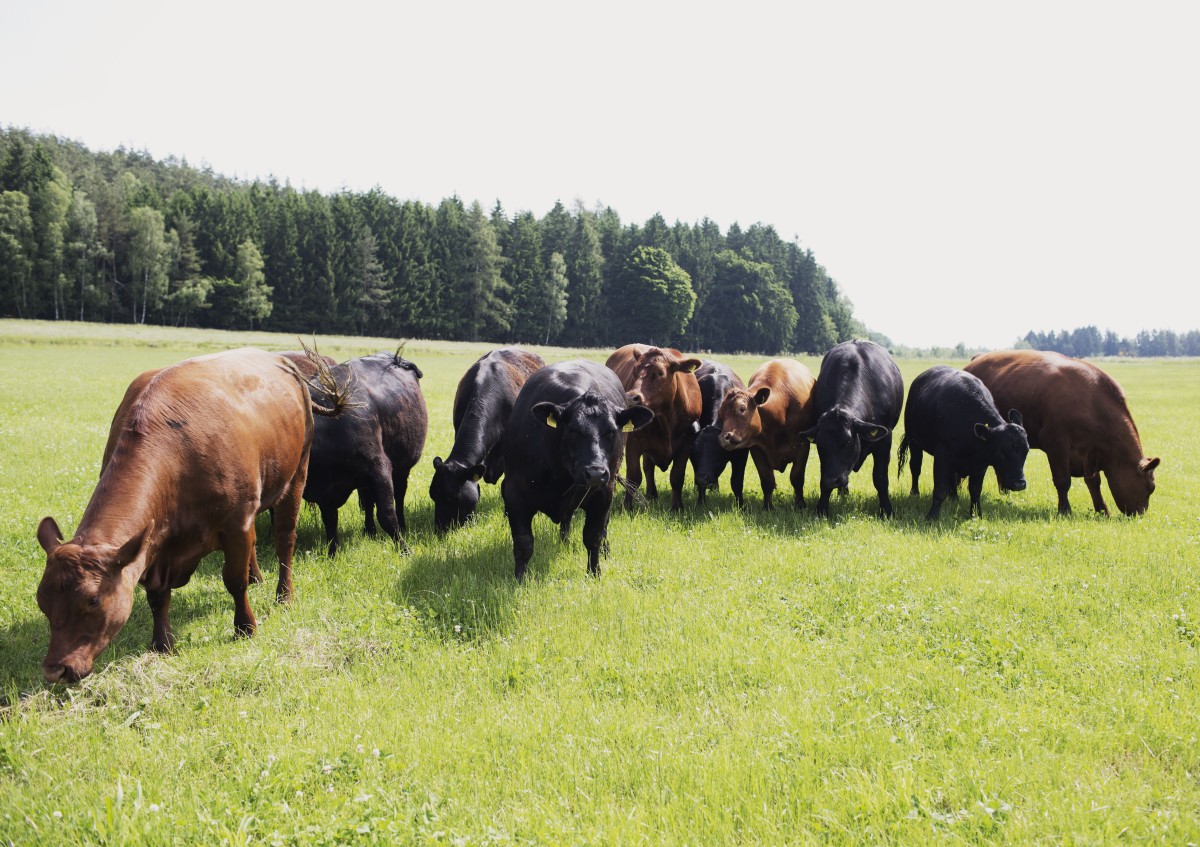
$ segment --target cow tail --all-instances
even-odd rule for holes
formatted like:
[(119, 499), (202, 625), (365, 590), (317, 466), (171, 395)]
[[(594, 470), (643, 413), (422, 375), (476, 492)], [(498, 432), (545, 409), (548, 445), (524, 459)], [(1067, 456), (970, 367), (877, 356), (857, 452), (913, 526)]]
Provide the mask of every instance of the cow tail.
[(904, 467), (907, 461), (910, 447), (910, 442), (907, 433), (900, 443), (898, 451), (897, 464), (897, 477), (901, 476)]
[(307, 380), (293, 367), (293, 371), (306, 389), (314, 389), (324, 396), (326, 405), (314, 399), (310, 390), (310, 404), (314, 414), (327, 417), (337, 417), (348, 409), (363, 405), (350, 400), (356, 386), (356, 382), (353, 372), (348, 370), (346, 380), (339, 384), (324, 357), (317, 352), (315, 339), (311, 349), (302, 339), (298, 339), (306, 357), (316, 370), (315, 382)]

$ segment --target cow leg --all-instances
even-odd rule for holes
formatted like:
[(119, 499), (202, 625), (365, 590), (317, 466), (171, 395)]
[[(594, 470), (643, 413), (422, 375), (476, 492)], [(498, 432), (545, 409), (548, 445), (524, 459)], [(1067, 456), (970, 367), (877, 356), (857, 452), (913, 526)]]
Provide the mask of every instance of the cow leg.
[(942, 504), (950, 492), (953, 486), (954, 475), (950, 467), (949, 457), (934, 453), (933, 477), (934, 481), (933, 490), (933, 497), (931, 507), (926, 517), (930, 521), (936, 520), (940, 515)]
[(645, 477), (646, 487), (646, 495), (648, 499), (657, 499), (658, 495), (655, 474), (655, 466), (653, 461), (648, 454), (642, 454), (641, 463)]
[(894, 513), (889, 494), (889, 483), (888, 472), (892, 439), (889, 435), (880, 441), (873, 452), (873, 481), (879, 497), (879, 507), (881, 515), (885, 517), (892, 517)]
[[(248, 528), (244, 526), (231, 527), (223, 533), (223, 550), (225, 559), (222, 573), (224, 584), (234, 601), (234, 623), (235, 633), (240, 636), (251, 636), (256, 628), (256, 622), (249, 604), (247, 591), (249, 582), (249, 558), (255, 542), (254, 528), (251, 520)], [(282, 517), (277, 515), (277, 521)]]
[(909, 462), (910, 466), (911, 482), (910, 495), (914, 497), (919, 496), (919, 487), (918, 482), (922, 471), (924, 451), (919, 447), (913, 446), (911, 450)]
[(380, 524), (383, 530), (404, 549), (408, 549), (407, 544), (401, 533), (395, 502), (391, 473), (391, 469), (379, 467), (376, 474), (369, 484), (372, 498), (376, 505)]
[[(794, 492), (794, 504), (797, 509), (804, 509), (806, 506), (803, 493), (807, 462), (809, 458), (811, 445), (804, 439), (797, 449), (790, 474), (790, 479)], [(827, 512), (828, 495), (822, 492)]]
[(623, 502), (626, 509), (632, 508), (634, 501), (634, 494), (640, 487), (642, 480), (641, 453), (639, 448), (627, 442), (626, 464), (627, 478), (627, 484)]
[(338, 507), (327, 502), (323, 502), (319, 505), (327, 542), (327, 552), (330, 557), (335, 556), (338, 550)]
[(153, 629), (151, 649), (163, 653), (169, 653), (173, 651), (174, 645), (174, 638), (169, 621), (169, 608), (171, 596), (171, 588), (167, 588), (159, 590), (146, 590), (147, 599), (153, 615)]
[(688, 455), (680, 455), (675, 458), (671, 466), (670, 475), (670, 480), (672, 495), (671, 511), (675, 512), (680, 510), (683, 504), (683, 492), (688, 464)]
[(600, 574), (600, 555), (607, 550), (607, 529), (611, 507), (611, 494), (605, 491), (595, 491), (585, 504), (585, 522), (583, 530), (583, 538), (588, 557), (588, 574), (597, 578)]
[(512, 558), (516, 567), (515, 574), (517, 582), (521, 582), (526, 571), (526, 566), (533, 557), (533, 511), (519, 494), (511, 494), (507, 476), (499, 491), (504, 499), (504, 513), (509, 519), (509, 531), (512, 535)]
[[(274, 524), (274, 539), (279, 567), (276, 591), (276, 601), (282, 603), (290, 602), (293, 592), (292, 567), (297, 535), (296, 531), (303, 503), (302, 496), (304, 485), (303, 476), (294, 480), (289, 490), (276, 504), (276, 518)], [(334, 514), (336, 533), (336, 508)]]
[(745, 472), (748, 459), (748, 451), (742, 450), (734, 453), (730, 461), (731, 469), (731, 490), (739, 508), (744, 507), (744, 500), (743, 493)]
[(1102, 494), (1101, 485), (1101, 481), (1099, 471), (1091, 474), (1085, 475), (1084, 480), (1090, 493), (1095, 511), (1105, 514), (1109, 514), (1108, 508)]
[(971, 515), (977, 514), (982, 519), (981, 495), (984, 479), (986, 472), (986, 468), (982, 471), (976, 472), (971, 474), (968, 479), (968, 490), (970, 497), (970, 503)]
[(760, 448), (751, 448), (751, 452), (759, 477), (764, 499), (764, 510), (770, 510), (772, 506), (772, 495), (776, 485), (774, 472), (766, 455)]
[(377, 533), (377, 528), (375, 518), (375, 501), (372, 492), (368, 489), (364, 488), (360, 488), (358, 492), (360, 507), (364, 515), (364, 531), (367, 536), (374, 537)]
[(402, 536), (406, 536), (407, 528), (404, 510), (404, 505), (411, 467), (403, 467), (399, 468), (393, 463), (392, 482), (392, 491), (399, 531)]

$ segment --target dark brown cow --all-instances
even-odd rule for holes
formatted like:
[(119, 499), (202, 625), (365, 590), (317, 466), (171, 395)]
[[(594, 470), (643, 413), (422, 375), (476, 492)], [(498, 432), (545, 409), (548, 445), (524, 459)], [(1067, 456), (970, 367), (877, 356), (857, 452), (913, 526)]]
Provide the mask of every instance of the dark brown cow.
[(1000, 409), (1017, 409), (1022, 416), (1030, 447), (1046, 451), (1058, 497), (1058, 511), (1063, 514), (1071, 513), (1068, 495), (1072, 477), (1084, 477), (1096, 511), (1108, 513), (1100, 488), (1100, 475), (1103, 471), (1118, 509), (1127, 516), (1145, 512), (1155, 487), (1154, 472), (1161, 460), (1146, 457), (1123, 393), (1117, 382), (1094, 364), (1051, 352), (1023, 350), (994, 352), (978, 355), (964, 368), (986, 384)]
[(805, 471), (811, 443), (799, 434), (815, 423), (813, 396), (814, 377), (806, 365), (791, 359), (772, 359), (760, 366), (751, 377), (747, 388), (732, 388), (726, 395), (719, 410), (717, 423), (722, 446), (729, 451), (748, 447), (759, 474), (764, 497), (764, 509), (770, 509), (775, 486), (774, 470), (782, 471), (791, 463), (790, 479), (793, 485), (796, 508), (804, 508), (803, 489)]
[(100, 478), (74, 536), (65, 542), (54, 518), (43, 518), (36, 534), (48, 557), (36, 597), (49, 620), (52, 638), (42, 669), (47, 682), (76, 681), (90, 673), (95, 660), (130, 617), (136, 584), (144, 585), (154, 618), (153, 649), (169, 652), (173, 643), (168, 614), (171, 590), (187, 583), (204, 555), (219, 548), (225, 552), (224, 582), (235, 604), (234, 627), (238, 634), (251, 635), (257, 626), (246, 596), (251, 570), (255, 568), (255, 515), (274, 508), (274, 533), (280, 566), (276, 598), (285, 602), (292, 593), (291, 564), (312, 436), (314, 405), (295, 368), (277, 354), (246, 348), (195, 358), (135, 378), (112, 421)]
[[(691, 447), (696, 431), (693, 425), (699, 418), (702, 410), (701, 392), (694, 373), (702, 364), (701, 359), (685, 357), (679, 350), (631, 344), (618, 349), (606, 360), (606, 366), (616, 373), (625, 389), (627, 404), (644, 405), (654, 414), (651, 424), (628, 434), (626, 445), (627, 479), (633, 490), (641, 485), (643, 467), (645, 472), (647, 497), (657, 497), (654, 473), (655, 466), (664, 471), (669, 467), (673, 512), (682, 507), (682, 493)], [(627, 488), (624, 503), (628, 508), (633, 502), (632, 490)]]

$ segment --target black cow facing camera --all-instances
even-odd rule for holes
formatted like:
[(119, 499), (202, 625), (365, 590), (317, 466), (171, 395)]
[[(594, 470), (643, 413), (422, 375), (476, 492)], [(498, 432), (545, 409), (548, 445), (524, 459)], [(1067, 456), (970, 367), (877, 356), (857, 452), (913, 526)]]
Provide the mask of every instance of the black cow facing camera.
[(599, 558), (604, 544), (618, 469), (623, 456), (625, 434), (649, 425), (654, 414), (641, 404), (626, 408), (623, 385), (614, 373), (604, 366), (585, 360), (574, 360), (544, 367), (529, 377), (516, 399), (504, 436), (504, 477), (501, 490), (513, 540), (516, 579), (522, 580), (533, 551), (532, 519), (540, 511), (560, 526), (564, 538), (576, 508), (585, 512), (583, 540), (588, 553), (588, 572), (599, 576)]

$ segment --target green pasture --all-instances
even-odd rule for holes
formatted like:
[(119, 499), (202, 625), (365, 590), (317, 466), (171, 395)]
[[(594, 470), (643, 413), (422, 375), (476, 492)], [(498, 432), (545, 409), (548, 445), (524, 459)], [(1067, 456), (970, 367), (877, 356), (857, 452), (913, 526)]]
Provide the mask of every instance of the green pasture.
[[(856, 475), (828, 521), (791, 509), (788, 482), (779, 474), (781, 507), (764, 514), (754, 466), (747, 471), (748, 509), (736, 510), (727, 483), (699, 510), (690, 479), (683, 513), (671, 515), (668, 496), (630, 513), (615, 508), (601, 578), (587, 577), (579, 521), (565, 546), (547, 519), (535, 521), (536, 549), (525, 584), (515, 584), (510, 540), (497, 487), (486, 487), (477, 521), (443, 539), (434, 536), (428, 491), (432, 458), (451, 449), (450, 406), (458, 377), (488, 345), (409, 341), (403, 352), (423, 369), (431, 431), (406, 502), (411, 555), (363, 535), (357, 503), (342, 507), (343, 552), (328, 559), (316, 509), (303, 511), (291, 606), (274, 604), (274, 553), (261, 518), (259, 557), (268, 578), (250, 594), (261, 627), (253, 639), (236, 639), (216, 553), (173, 598), (174, 656), (149, 654), (150, 614), (142, 593), (125, 628), (83, 684), (46, 688), (39, 673), (49, 629), (33, 597), (45, 562), (34, 528), (45, 514), (72, 532), (93, 489), (110, 417), (132, 376), (205, 351), (250, 344), (281, 350), (299, 346), (294, 336), (0, 321), (0, 844), (291, 845), (358, 844), (1184, 844), (1200, 841), (1200, 593), (1200, 362), (1157, 360), (1100, 362), (1124, 386), (1148, 454), (1163, 457), (1149, 513), (1138, 519), (1094, 516), (1082, 480), (1072, 488), (1073, 517), (1059, 518), (1044, 454), (1030, 453), (1027, 491), (1002, 496), (989, 475), (981, 519), (969, 519), (966, 495), (929, 525), (929, 467), (917, 499), (892, 469), (895, 520), (878, 520), (868, 469)], [(396, 347), (393, 340), (317, 337), (321, 351), (340, 358)], [(761, 357), (721, 357), (747, 377)], [(907, 383), (932, 361), (900, 361)], [(814, 450), (807, 494), (815, 504), (818, 473)], [(580, 353), (538, 348), (552, 362)]]

